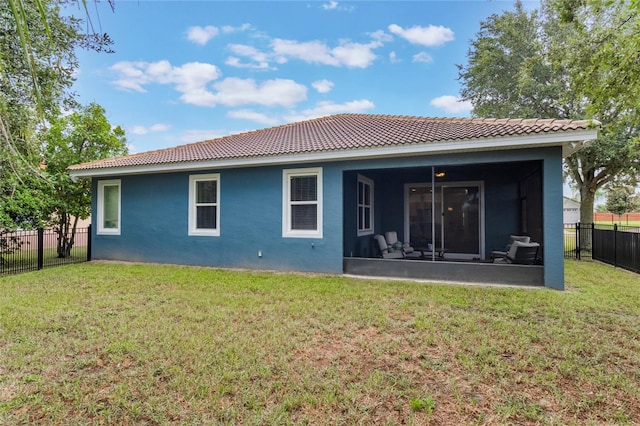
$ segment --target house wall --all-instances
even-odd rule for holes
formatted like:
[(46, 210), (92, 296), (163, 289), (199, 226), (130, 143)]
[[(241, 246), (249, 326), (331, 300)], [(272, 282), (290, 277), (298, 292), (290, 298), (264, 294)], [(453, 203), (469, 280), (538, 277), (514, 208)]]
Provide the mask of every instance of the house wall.
[(563, 198), (562, 155), (550, 155), (545, 160), (543, 164), (543, 208), (542, 212), (543, 216), (543, 232), (545, 243), (542, 247), (543, 253), (545, 260), (545, 286), (556, 289), (564, 290), (564, 253), (563, 220)]
[[(323, 166), (323, 199), (325, 215), (323, 238), (282, 238), (282, 167), (268, 167), (206, 171), (220, 173), (220, 236), (188, 236), (188, 182), (190, 173), (174, 173), (121, 177), (121, 196), (122, 200), (121, 235), (94, 235), (92, 258), (178, 264), (338, 273), (342, 273), (342, 226), (341, 215), (337, 213), (337, 220), (330, 220), (333, 216), (325, 212), (342, 211), (342, 185), (341, 170), (330, 164)], [(262, 257), (258, 257), (258, 251), (262, 251)]]
[[(504, 151), (334, 162), (330, 163), (213, 170), (207, 170), (200, 173), (220, 173), (220, 236), (188, 236), (188, 182), (190, 173), (171, 173), (147, 175), (121, 176), (121, 235), (96, 235), (94, 227), (92, 258), (227, 267), (343, 273), (343, 256), (357, 255), (366, 256), (370, 252), (369, 237), (358, 238), (356, 234), (356, 192), (357, 172), (375, 180), (375, 233), (395, 229), (404, 239), (404, 185), (406, 177), (398, 173), (390, 173), (391, 169), (500, 163), (541, 160), (544, 165), (544, 216), (557, 215), (556, 219), (545, 222), (545, 282), (556, 288), (563, 282), (561, 148), (553, 148)], [(323, 167), (323, 238), (282, 238), (282, 178), (283, 168)], [(486, 249), (503, 246), (509, 234), (517, 231), (517, 219), (504, 219), (504, 212), (516, 206), (517, 183), (512, 182), (508, 174), (488, 174), (485, 180)], [(408, 177), (415, 182), (429, 181), (423, 174)], [(92, 192), (96, 195), (97, 179)]]

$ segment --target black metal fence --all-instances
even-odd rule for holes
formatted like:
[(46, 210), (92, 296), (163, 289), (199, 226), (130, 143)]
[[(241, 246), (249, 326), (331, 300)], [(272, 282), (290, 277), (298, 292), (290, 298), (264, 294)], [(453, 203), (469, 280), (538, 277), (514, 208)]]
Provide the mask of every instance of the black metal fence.
[(576, 259), (589, 258), (600, 261), (619, 267), (640, 273), (640, 226), (599, 224), (577, 224), (566, 224), (564, 228), (565, 258), (572, 258)]
[(593, 224), (573, 223), (575, 224), (565, 224), (563, 233), (564, 239), (564, 257), (571, 259), (592, 258), (592, 250)]
[(53, 229), (41, 229), (24, 231), (0, 232), (0, 275), (18, 273), (42, 269), (48, 267), (84, 262), (90, 260), (91, 252), (91, 225), (90, 227), (77, 229), (73, 245), (69, 253), (63, 257), (58, 255), (58, 233)]

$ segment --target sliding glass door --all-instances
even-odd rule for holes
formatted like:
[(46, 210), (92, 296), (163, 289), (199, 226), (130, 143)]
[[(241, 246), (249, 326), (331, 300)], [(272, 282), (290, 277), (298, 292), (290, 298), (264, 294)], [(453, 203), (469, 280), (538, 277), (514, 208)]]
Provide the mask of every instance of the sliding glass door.
[(480, 258), (484, 257), (483, 241), (484, 237), (483, 190), (482, 182), (457, 182), (444, 184), (436, 184), (434, 193), (431, 184), (423, 183), (405, 185), (405, 231), (408, 235), (408, 239), (414, 247), (425, 247), (431, 243), (435, 243), (436, 250), (445, 252), (445, 257), (454, 258)]
[[(404, 232), (410, 236), (405, 238), (410, 241), (413, 247), (424, 248), (435, 241), (436, 248), (439, 248), (442, 240), (441, 235), (441, 213), (442, 209), (440, 196), (433, 196), (432, 189), (430, 185), (423, 184), (409, 185), (407, 196), (407, 205), (404, 210), (408, 213), (408, 218), (405, 214), (405, 228), (409, 228)], [(431, 237), (435, 231), (435, 238)], [(433, 225), (435, 222), (435, 229)]]

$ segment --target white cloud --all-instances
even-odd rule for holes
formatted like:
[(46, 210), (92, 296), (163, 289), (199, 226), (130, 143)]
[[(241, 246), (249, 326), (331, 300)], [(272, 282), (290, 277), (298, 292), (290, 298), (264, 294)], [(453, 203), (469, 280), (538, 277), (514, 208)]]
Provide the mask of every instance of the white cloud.
[(371, 50), (382, 45), (378, 42), (374, 42), (367, 44), (354, 43), (346, 42), (332, 49), (332, 54), (343, 64), (350, 68), (365, 68), (372, 64), (377, 57)]
[(330, 50), (327, 45), (319, 41), (303, 42), (298, 42), (293, 40), (273, 39), (272, 44), (273, 50), (276, 55), (286, 60), (287, 57), (292, 57), (300, 59), (306, 62), (314, 63), (315, 62), (330, 65), (338, 66), (339, 62), (330, 54)]
[(188, 63), (175, 69), (172, 80), (169, 82), (175, 84), (175, 89), (183, 94), (179, 98), (189, 104), (204, 106), (208, 106), (209, 104), (210, 93), (207, 89), (207, 84), (221, 76), (218, 68), (213, 65), (200, 63)]
[(382, 30), (378, 30), (369, 34), (371, 37), (373, 39), (380, 42), (388, 42), (393, 41), (393, 37)]
[(128, 154), (134, 154), (138, 152), (136, 146), (130, 143), (127, 143), (126, 145)]
[[(365, 68), (371, 65), (377, 57), (372, 50), (383, 46), (383, 41), (393, 40), (391, 36), (380, 30), (369, 34), (372, 40), (367, 43), (358, 43), (347, 40), (340, 40), (337, 46), (332, 47), (321, 41), (315, 40), (302, 42), (300, 41), (275, 38), (270, 40), (270, 49), (263, 51), (251, 45), (243, 44), (229, 44), (228, 48), (232, 54), (225, 60), (227, 65), (240, 68), (263, 69), (274, 69), (269, 63), (285, 64), (291, 59), (298, 59), (310, 63), (316, 63), (338, 67)], [(248, 59), (243, 62), (243, 58)]]
[(400, 26), (392, 23), (388, 28), (390, 32), (399, 36), (407, 40), (412, 43), (431, 47), (438, 46), (450, 41), (454, 40), (454, 32), (447, 27), (430, 25), (427, 27), (416, 26), (405, 29)]
[(268, 106), (279, 105), (287, 107), (292, 107), (298, 102), (306, 100), (307, 88), (303, 85), (299, 84), (292, 80), (284, 79), (276, 79), (264, 81), (261, 85), (252, 79), (242, 79), (233, 77), (222, 80), (214, 85), (217, 93), (211, 95), (212, 106), (216, 103), (232, 106), (255, 104)]
[(152, 62), (118, 62), (109, 69), (119, 74), (119, 78), (112, 82), (118, 89), (135, 91), (142, 93), (146, 92), (145, 86), (151, 84), (171, 84), (175, 85), (176, 90), (182, 93), (181, 99), (188, 103), (198, 104), (197, 98), (207, 91), (205, 86), (210, 82), (218, 78), (221, 74), (218, 68), (214, 65), (196, 62), (187, 63), (178, 67), (173, 66), (167, 61)]
[(128, 128), (128, 132), (138, 135), (144, 135), (151, 132), (164, 132), (170, 129), (169, 125), (162, 123), (157, 123), (148, 127), (141, 125), (135, 125)]
[(421, 52), (416, 54), (412, 56), (413, 62), (432, 63), (433, 59), (431, 55), (430, 55), (426, 52)]
[(332, 0), (331, 0), (327, 3), (322, 3), (321, 8), (325, 10), (330, 10), (345, 11), (350, 12), (354, 10), (355, 8), (353, 5), (349, 6), (340, 5), (338, 1)]
[(162, 132), (167, 131), (171, 128), (170, 127), (168, 124), (160, 123), (156, 123), (151, 126), (150, 129), (153, 132)]
[(395, 63), (400, 62), (399, 58), (398, 60), (395, 51), (393, 51), (389, 53), (389, 59), (391, 63)]
[(234, 53), (239, 56), (251, 58), (250, 59), (256, 63), (242, 63), (238, 57), (230, 57), (224, 62), (228, 65), (240, 68), (263, 69), (270, 69), (268, 62), (270, 57), (265, 53), (260, 51), (252, 46), (240, 44), (232, 44), (227, 47)]
[(136, 125), (132, 126), (127, 130), (131, 133), (138, 135), (143, 135), (148, 133), (149, 131), (147, 127), (139, 125)]
[(227, 112), (227, 117), (237, 119), (241, 119), (248, 120), (271, 126), (279, 124), (278, 118), (270, 117), (265, 114), (250, 110), (246, 109), (241, 110), (235, 110)]
[(323, 80), (319, 80), (312, 83), (312, 87), (318, 91), (320, 93), (327, 93), (332, 90), (334, 84), (333, 82), (326, 79), (321, 79)]
[(304, 85), (299, 84), (292, 80), (284, 79), (267, 80), (259, 84), (254, 79), (227, 78), (215, 84), (212, 91), (207, 85), (218, 78), (221, 74), (218, 68), (214, 65), (195, 62), (185, 64), (178, 67), (173, 66), (167, 61), (160, 61), (155, 63), (139, 62), (119, 62), (110, 68), (120, 74), (120, 78), (112, 83), (120, 89), (146, 92), (145, 86), (152, 83), (173, 85), (176, 91), (181, 93), (180, 100), (188, 104), (213, 107), (217, 104), (232, 106), (255, 104), (270, 106), (277, 105), (292, 107), (297, 103), (306, 99), (307, 89)]
[(294, 58), (302, 60), (309, 63), (317, 63), (339, 67), (344, 66), (351, 68), (365, 68), (371, 65), (377, 57), (372, 50), (383, 45), (380, 41), (373, 41), (366, 44), (350, 42), (342, 39), (337, 47), (331, 48), (324, 43), (319, 41), (300, 42), (293, 40), (277, 39), (273, 39), (272, 44), (273, 52), (281, 62), (285, 62), (289, 58)]
[(472, 103), (469, 101), (462, 101), (459, 97), (448, 95), (435, 98), (431, 100), (430, 104), (435, 107), (443, 110), (448, 113), (456, 114), (460, 113), (464, 113), (472, 111), (473, 107)]
[(237, 27), (229, 26), (231, 25), (226, 25), (221, 28), (223, 33), (243, 32), (248, 30), (251, 29), (251, 25), (247, 23), (246, 23)]
[(284, 117), (287, 122), (293, 122), (311, 119), (335, 114), (346, 113), (360, 113), (375, 108), (374, 102), (364, 99), (362, 100), (356, 100), (340, 104), (336, 104), (330, 101), (325, 101), (317, 103), (315, 107), (303, 110), (299, 113), (292, 113), (288, 114)]
[(225, 64), (233, 67), (250, 69), (265, 70), (273, 69), (267, 62), (251, 63), (243, 63), (239, 58), (235, 57), (229, 57), (225, 60)]
[(188, 40), (201, 45), (205, 45), (210, 39), (214, 37), (219, 33), (219, 29), (217, 27), (213, 26), (199, 27), (201, 26), (192, 26), (187, 31), (187, 36)]
[(338, 8), (338, 2), (333, 0), (332, 0), (328, 2), (330, 3), (326, 3), (322, 5), (322, 8), (326, 10), (334, 10)]
[(260, 51), (253, 46), (241, 44), (230, 44), (228, 47), (233, 53), (239, 56), (249, 57), (256, 62), (267, 61), (269, 56), (265, 53)]
[(112, 82), (115, 86), (123, 90), (128, 90), (142, 93), (147, 91), (142, 86), (151, 82), (151, 80), (141, 68), (145, 68), (147, 63), (137, 62), (119, 62), (110, 67), (110, 70), (114, 71), (120, 75), (120, 78)]

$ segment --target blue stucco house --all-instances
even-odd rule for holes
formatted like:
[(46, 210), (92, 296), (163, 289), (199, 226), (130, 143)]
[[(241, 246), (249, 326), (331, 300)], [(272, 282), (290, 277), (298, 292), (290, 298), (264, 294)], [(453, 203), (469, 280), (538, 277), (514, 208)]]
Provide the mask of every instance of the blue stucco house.
[[(344, 274), (387, 275), (441, 280), (538, 284), (557, 289), (564, 289), (562, 159), (596, 138), (596, 130), (590, 122), (570, 120), (434, 118), (360, 114), (341, 114), (165, 149), (71, 166), (71, 177), (93, 179), (92, 259), (98, 259)], [(395, 230), (400, 239), (416, 247), (436, 247), (446, 253), (440, 261), (380, 259), (371, 236)], [(486, 262), (492, 250), (502, 249), (511, 234), (526, 234), (541, 245), (538, 265), (497, 265)]]

